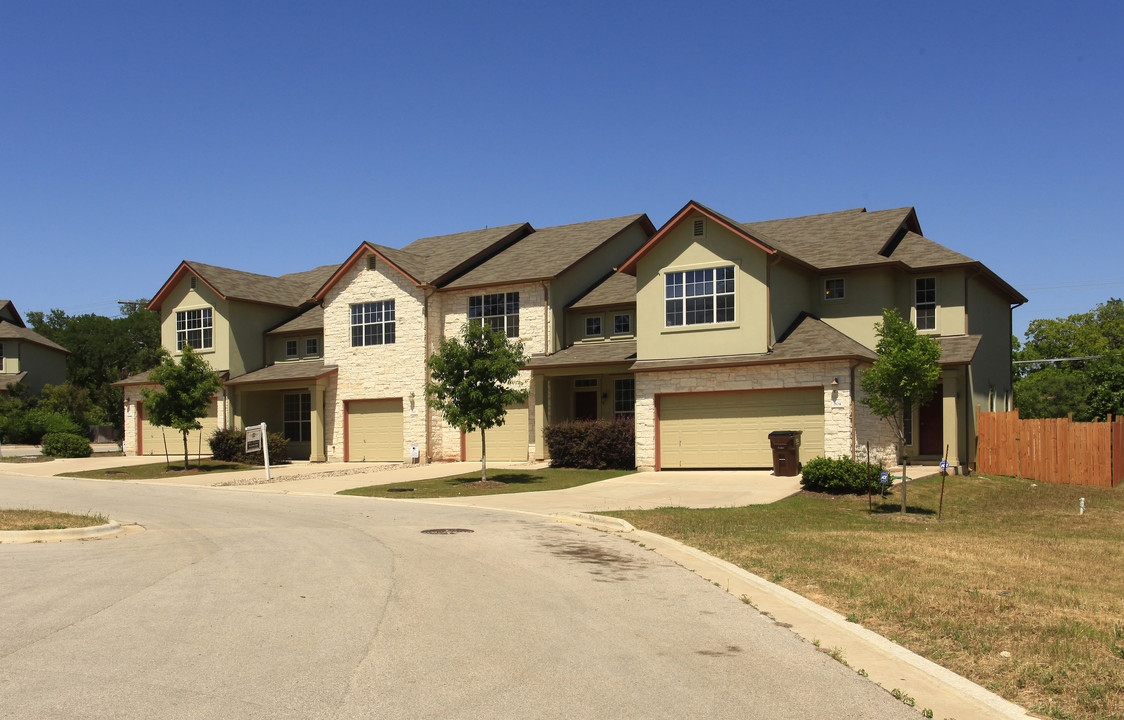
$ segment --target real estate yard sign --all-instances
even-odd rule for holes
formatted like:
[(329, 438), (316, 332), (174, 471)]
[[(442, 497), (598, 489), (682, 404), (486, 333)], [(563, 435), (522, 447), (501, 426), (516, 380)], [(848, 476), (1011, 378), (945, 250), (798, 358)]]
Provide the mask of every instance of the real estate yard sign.
[(270, 474), (270, 469), (268, 452), (267, 433), (266, 423), (263, 422), (259, 425), (245, 427), (246, 434), (245, 449), (246, 454), (261, 452), (263, 455), (267, 482), (271, 481)]

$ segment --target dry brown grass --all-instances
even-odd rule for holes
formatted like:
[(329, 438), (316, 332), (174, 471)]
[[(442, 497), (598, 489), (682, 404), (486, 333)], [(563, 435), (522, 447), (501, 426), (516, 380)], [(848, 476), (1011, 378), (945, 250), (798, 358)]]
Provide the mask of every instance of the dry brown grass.
[[(904, 518), (896, 513), (901, 501), (890, 495), (869, 514), (866, 497), (797, 496), (771, 506), (706, 510), (671, 509), (615, 513), (640, 528), (679, 539), (802, 594), (1045, 717), (1104, 720), (1124, 717), (1124, 506), (1124, 490), (1040, 484), (1004, 477), (949, 477), (942, 520), (936, 519), (940, 477), (909, 484), (911, 514)], [(1086, 498), (1087, 513), (1078, 515), (1079, 498)]]
[(107, 517), (97, 514), (88, 514), (82, 515), (41, 510), (27, 509), (0, 509), (0, 531), (41, 530), (91, 527), (108, 523)]

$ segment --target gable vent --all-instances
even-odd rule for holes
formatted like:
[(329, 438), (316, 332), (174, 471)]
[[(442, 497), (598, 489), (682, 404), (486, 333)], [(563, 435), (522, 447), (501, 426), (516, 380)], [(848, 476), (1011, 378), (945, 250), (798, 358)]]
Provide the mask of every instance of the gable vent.
[(193, 276), (191, 277), (190, 278), (190, 288), (191, 290), (195, 290), (197, 286), (197, 278)]
[(367, 270), (376, 270), (376, 266), (377, 258), (374, 254), (368, 256), (367, 261)]
[(693, 237), (700, 237), (704, 236), (705, 230), (705, 219), (695, 219), (693, 225)]

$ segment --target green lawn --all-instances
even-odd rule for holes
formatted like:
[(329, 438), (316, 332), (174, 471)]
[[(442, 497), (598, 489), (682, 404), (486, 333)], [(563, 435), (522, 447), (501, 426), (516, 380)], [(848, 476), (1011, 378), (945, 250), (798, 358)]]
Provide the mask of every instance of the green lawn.
[(183, 470), (182, 461), (169, 464), (163, 462), (141, 465), (123, 466), (99, 470), (94, 470), (62, 474), (68, 477), (77, 477), (99, 479), (137, 480), (146, 479), (179, 478), (193, 475), (263, 469), (262, 467), (214, 460), (192, 460), (187, 471)]
[[(940, 476), (909, 483), (910, 515), (899, 516), (900, 498), (894, 491), (868, 513), (866, 497), (803, 494), (766, 506), (706, 510), (666, 509), (610, 513), (640, 528), (680, 540), (814, 600), (1045, 717), (1102, 720), (1124, 717), (1124, 502), (1124, 487), (1113, 489), (1047, 484), (1001, 477), (948, 477), (942, 520), (937, 520)], [(1085, 498), (1087, 513), (1079, 515), (1079, 499)]]
[(74, 514), (32, 509), (0, 509), (0, 531), (16, 531), (60, 529), (89, 527), (107, 524), (108, 520), (105, 516), (98, 514)]
[(457, 497), (564, 489), (623, 475), (633, 474), (632, 470), (587, 470), (547, 468), (532, 470), (497, 469), (488, 471), (488, 486), (482, 487), (474, 482), (480, 479), (479, 471), (455, 476), (411, 482), (369, 486), (340, 491), (338, 494), (374, 497), (401, 498), (430, 498)]

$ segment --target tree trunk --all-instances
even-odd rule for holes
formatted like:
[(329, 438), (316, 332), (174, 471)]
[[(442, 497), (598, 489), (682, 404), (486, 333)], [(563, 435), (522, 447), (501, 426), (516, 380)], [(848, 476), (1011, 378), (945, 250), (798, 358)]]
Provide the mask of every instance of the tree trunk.
[(482, 451), (481, 460), (482, 467), (481, 472), (481, 482), (485, 482), (487, 480), (486, 471), (486, 431), (481, 427), (481, 447)]
[(902, 495), (901, 514), (906, 514), (907, 512), (906, 485), (908, 480), (907, 475), (908, 457), (903, 456), (902, 477)]
[(188, 431), (182, 431), (184, 448), (184, 458), (185, 456), (184, 471), (188, 470), (189, 465), (188, 464), (189, 460), (188, 459)]

